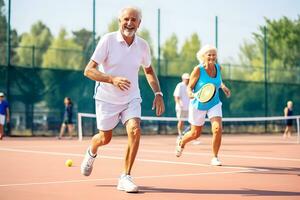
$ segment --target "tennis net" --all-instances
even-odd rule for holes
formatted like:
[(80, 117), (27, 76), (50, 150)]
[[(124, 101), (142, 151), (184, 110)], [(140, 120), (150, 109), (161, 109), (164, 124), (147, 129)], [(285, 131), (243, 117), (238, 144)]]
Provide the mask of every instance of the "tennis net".
[[(226, 118), (222, 118), (223, 124), (223, 133), (226, 134), (281, 134), (284, 132), (286, 125), (286, 120), (290, 118), (293, 122), (292, 129), (294, 135), (297, 134), (297, 142), (300, 143), (300, 115), (298, 116), (292, 116), (286, 117), (282, 116), (266, 117), (248, 117)], [(141, 119), (142, 134), (177, 134), (177, 123), (178, 119), (174, 117), (163, 117), (143, 116)], [(91, 113), (78, 113), (78, 139), (81, 141), (85, 137), (90, 137), (97, 133), (96, 115)], [(114, 135), (125, 135), (126, 133), (124, 127), (119, 123), (114, 130)], [(207, 134), (211, 132), (210, 124), (208, 119), (206, 119), (206, 123), (203, 128), (203, 134)], [(183, 119), (186, 121), (186, 129), (188, 129), (188, 124), (187, 119)]]

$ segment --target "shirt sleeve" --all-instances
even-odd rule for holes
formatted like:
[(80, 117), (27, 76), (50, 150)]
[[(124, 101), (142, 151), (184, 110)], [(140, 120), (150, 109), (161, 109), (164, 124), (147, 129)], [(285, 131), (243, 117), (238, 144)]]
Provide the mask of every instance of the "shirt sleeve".
[(108, 44), (109, 38), (107, 36), (103, 36), (98, 43), (96, 48), (91, 58), (91, 60), (92, 60), (99, 64), (98, 65), (102, 64), (105, 60), (108, 54)]
[(180, 89), (179, 84), (177, 84), (173, 94), (174, 97), (180, 97)]
[(142, 63), (141, 63), (144, 68), (146, 68), (150, 66), (151, 64), (151, 54), (149, 46), (147, 42), (145, 42), (143, 46), (143, 54)]

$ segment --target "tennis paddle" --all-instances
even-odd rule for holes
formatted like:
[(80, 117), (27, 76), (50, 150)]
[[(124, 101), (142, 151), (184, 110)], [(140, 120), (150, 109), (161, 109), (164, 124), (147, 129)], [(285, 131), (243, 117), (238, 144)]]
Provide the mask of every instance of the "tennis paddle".
[(198, 99), (201, 103), (205, 103), (209, 101), (213, 98), (216, 91), (216, 90), (215, 86), (211, 83), (206, 83), (208, 84), (203, 85), (201, 89), (197, 92), (194, 95), (194, 97)]

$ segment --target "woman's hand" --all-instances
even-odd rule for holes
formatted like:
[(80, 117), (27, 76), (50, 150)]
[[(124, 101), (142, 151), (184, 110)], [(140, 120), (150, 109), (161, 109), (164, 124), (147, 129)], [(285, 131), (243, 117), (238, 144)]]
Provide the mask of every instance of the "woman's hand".
[(228, 99), (231, 95), (231, 91), (225, 86), (226, 85), (222, 83), (221, 88)]

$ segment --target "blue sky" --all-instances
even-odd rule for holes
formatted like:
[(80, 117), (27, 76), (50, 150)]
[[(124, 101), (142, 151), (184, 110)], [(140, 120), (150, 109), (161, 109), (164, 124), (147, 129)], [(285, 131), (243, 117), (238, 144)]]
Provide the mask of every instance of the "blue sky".
[[(157, 41), (157, 9), (160, 8), (161, 12), (161, 44), (174, 32), (178, 37), (180, 46), (192, 33), (197, 32), (200, 37), (202, 44), (215, 43), (215, 16), (218, 16), (219, 24), (219, 39), (218, 37), (219, 56), (220, 62), (237, 61), (239, 47), (243, 42), (243, 40), (252, 40), (252, 32), (257, 32), (259, 26), (265, 24), (264, 16), (270, 19), (278, 19), (285, 15), (291, 19), (297, 19), (300, 14), (300, 0), (212, 0), (208, 1), (202, 0), (102, 0), (96, 0), (96, 29), (97, 35), (102, 35), (107, 31), (107, 27), (113, 18), (117, 16), (120, 9), (125, 6), (132, 5), (140, 7), (143, 13), (141, 28), (145, 27), (150, 31), (156, 55)], [(19, 34), (24, 32), (28, 32), (32, 24), (39, 20), (43, 21), (51, 30), (53, 34), (57, 34), (61, 27), (65, 27), (69, 33), (73, 30), (77, 30), (84, 28), (92, 30), (92, 0), (11, 0), (12, 4), (11, 23), (13, 28), (17, 30)], [(7, 0), (5, 1), (7, 6)]]

